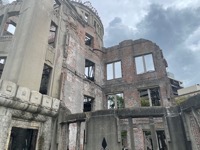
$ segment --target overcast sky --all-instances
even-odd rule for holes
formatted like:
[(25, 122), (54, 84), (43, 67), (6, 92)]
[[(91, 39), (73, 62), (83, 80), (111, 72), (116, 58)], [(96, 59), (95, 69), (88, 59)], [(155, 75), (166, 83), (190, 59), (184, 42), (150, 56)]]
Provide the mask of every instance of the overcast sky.
[(176, 79), (183, 81), (184, 86), (188, 86), (200, 83), (200, 14), (200, 0), (108, 0), (104, 1), (98, 0), (90, 0), (92, 4), (97, 10), (102, 21), (104, 25), (105, 34), (104, 35), (104, 46), (107, 47), (118, 44), (120, 42), (127, 39), (134, 39), (144, 38), (152, 41), (156, 43), (163, 51), (169, 67), (167, 68), (170, 72), (174, 73)]
[(200, 0), (104, 0), (90, 0), (92, 4), (97, 10), (102, 21), (104, 25), (105, 34), (104, 35), (104, 46), (107, 47), (118, 44), (120, 42), (127, 39), (134, 39), (144, 38), (152, 41), (156, 43), (163, 50), (164, 56), (168, 63), (168, 71), (174, 73), (176, 79), (183, 81), (184, 86), (188, 86), (200, 83), (200, 69), (197, 67), (200, 67)]

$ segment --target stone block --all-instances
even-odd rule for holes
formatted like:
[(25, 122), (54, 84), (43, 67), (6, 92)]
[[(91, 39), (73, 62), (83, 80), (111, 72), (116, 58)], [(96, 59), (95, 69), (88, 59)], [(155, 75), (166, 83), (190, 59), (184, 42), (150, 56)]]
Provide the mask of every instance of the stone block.
[(29, 91), (31, 90), (25, 87), (18, 87), (16, 98), (23, 101), (28, 101), (26, 102), (30, 101), (30, 94), (31, 92)]
[(45, 95), (43, 95), (42, 100), (42, 106), (44, 107), (51, 108), (52, 104), (52, 97)]
[(52, 109), (56, 110), (56, 112), (59, 108), (60, 102), (61, 101), (55, 98), (53, 98), (52, 105)]
[(30, 102), (34, 104), (40, 105), (41, 103), (42, 98), (42, 94), (36, 91), (31, 91), (31, 95)]
[(17, 89), (17, 85), (14, 83), (10, 81), (4, 80), (3, 80), (1, 85), (0, 92), (2, 94), (5, 96), (10, 97), (14, 97), (16, 94)]

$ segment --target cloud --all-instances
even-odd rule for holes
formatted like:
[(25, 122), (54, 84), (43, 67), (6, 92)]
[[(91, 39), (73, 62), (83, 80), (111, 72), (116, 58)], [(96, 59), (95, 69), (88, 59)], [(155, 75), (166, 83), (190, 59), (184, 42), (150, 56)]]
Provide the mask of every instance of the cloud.
[(122, 19), (118, 17), (116, 17), (109, 23), (109, 27), (107, 28), (106, 29), (106, 33), (104, 37), (105, 44), (105, 48), (106, 47), (118, 44), (120, 42), (126, 39), (130, 39), (133, 38), (134, 34), (134, 30), (127, 26), (122, 23)]
[[(133, 27), (134, 26), (146, 15), (146, 11), (148, 8), (150, 3), (149, 1), (151, 0), (109, 0), (105, 1), (91, 0), (90, 1), (95, 8), (97, 9), (98, 13), (100, 16), (105, 28), (107, 28), (108, 27), (111, 20), (113, 20), (113, 18), (118, 17), (122, 19), (124, 24), (126, 24)], [(82, 1), (86, 1), (88, 0), (84, 0)]]
[(200, 39), (199, 41), (200, 35), (200, 26), (199, 28), (189, 35), (185, 42), (185, 46), (189, 49), (194, 52), (198, 52), (199, 51), (200, 53)]
[(139, 33), (140, 35), (155, 41), (160, 45), (161, 45), (165, 48), (173, 48), (170, 46), (175, 46), (185, 41), (189, 34), (191, 33), (198, 28), (200, 24), (197, 20), (200, 20), (200, 16), (198, 14), (200, 13), (200, 9), (192, 10), (188, 8), (182, 9), (183, 10), (178, 10), (173, 7), (165, 9), (159, 5), (152, 4), (150, 8), (148, 15), (139, 23), (137, 27), (140, 31)]
[(183, 80), (186, 86), (200, 82), (199, 75), (200, 77), (200, 71), (196, 70), (200, 64), (199, 58), (200, 56), (198, 52), (200, 48), (200, 41), (199, 43), (200, 35), (200, 16), (198, 15), (200, 12), (200, 8), (188, 9), (190, 8), (178, 9), (174, 7), (170, 7), (165, 9), (159, 5), (151, 5), (148, 15), (137, 25), (139, 31), (137, 36), (141, 36), (145, 38), (149, 39), (155, 42), (163, 49), (164, 53), (169, 65), (169, 71), (173, 72), (178, 79)]
[(145, 38), (150, 40), (156, 43), (163, 49), (164, 55), (168, 62), (169, 66), (169, 71), (174, 73), (176, 78), (183, 81), (186, 86), (198, 83), (200, 83), (200, 78), (199, 80), (200, 72), (197, 68), (200, 64), (199, 58), (200, 56), (199, 52), (200, 50), (200, 15), (200, 8), (196, 7), (192, 9), (187, 7), (178, 8), (173, 5), (173, 6), (165, 8), (162, 5), (152, 4), (149, 8), (148, 12), (135, 27), (131, 28), (123, 23), (123, 18), (116, 17), (111, 21), (106, 29), (105, 42), (105, 46), (109, 46), (117, 44), (123, 40), (128, 39), (132, 39)]

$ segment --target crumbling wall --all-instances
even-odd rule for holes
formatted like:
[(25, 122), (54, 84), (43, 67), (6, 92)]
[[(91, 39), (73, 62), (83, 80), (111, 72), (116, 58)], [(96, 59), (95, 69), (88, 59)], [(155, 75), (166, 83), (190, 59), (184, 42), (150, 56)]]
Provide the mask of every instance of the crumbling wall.
[[(79, 9), (86, 10), (91, 13), (89, 18), (87, 19), (91, 21), (91, 25), (87, 22), (74, 10), (74, 12), (70, 12), (67, 9), (63, 10), (70, 14), (62, 17), (67, 18), (68, 22), (66, 23), (67, 27), (67, 34), (66, 45), (67, 45), (65, 49), (66, 57), (64, 56), (62, 73), (63, 75), (62, 90), (61, 88), (62, 94), (62, 98), (68, 108), (74, 113), (83, 112), (83, 103), (84, 95), (94, 98), (93, 110), (102, 109), (102, 89), (101, 87), (103, 83), (103, 74), (102, 59), (101, 61), (102, 55), (101, 48), (102, 44), (102, 40), (96, 40), (100, 37), (95, 31), (95, 27), (91, 26), (93, 17), (95, 17), (91, 10), (86, 7), (80, 3), (75, 4), (80, 7), (76, 8), (80, 11)], [(86, 59), (94, 63), (94, 80), (91, 80), (85, 77), (85, 69)], [(86, 43), (86, 34), (89, 34), (92, 38), (92, 45), (88, 46)], [(73, 19), (75, 14), (78, 19), (80, 16), (80, 20)], [(94, 50), (98, 48), (98, 51)]]
[[(104, 56), (105, 69), (106, 68), (106, 64), (111, 63), (117, 61), (121, 61), (122, 78), (114, 79), (110, 80), (106, 80), (106, 70), (104, 74), (104, 79), (105, 83), (104, 88), (105, 94), (119, 92), (123, 92), (125, 101), (125, 107), (132, 107), (141, 106), (140, 101), (139, 94), (138, 90), (147, 88), (156, 87), (160, 87), (161, 105), (164, 106), (170, 106), (170, 101), (168, 100), (170, 93), (169, 85), (169, 81), (167, 77), (165, 60), (163, 57), (162, 52), (158, 46), (150, 41), (141, 39), (135, 41), (129, 40), (121, 42), (120, 44), (106, 49), (106, 53)], [(135, 57), (145, 55), (152, 54), (154, 66), (155, 70), (143, 73), (137, 74), (136, 69)]]

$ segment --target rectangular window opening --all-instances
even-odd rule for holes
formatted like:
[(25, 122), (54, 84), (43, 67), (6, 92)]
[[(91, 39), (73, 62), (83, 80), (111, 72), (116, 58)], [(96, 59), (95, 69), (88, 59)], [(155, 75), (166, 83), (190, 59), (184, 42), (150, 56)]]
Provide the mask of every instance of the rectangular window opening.
[(143, 131), (144, 137), (144, 141), (145, 149), (148, 150), (153, 150), (153, 143), (151, 133), (150, 131)]
[(117, 78), (121, 78), (122, 77), (121, 62), (122, 61), (120, 61), (116, 62), (107, 64), (106, 68), (107, 70), (107, 80), (116, 79)]
[(85, 35), (85, 45), (92, 47), (93, 47), (94, 38), (90, 35), (87, 33)]
[[(3, 19), (4, 15), (1, 15), (0, 18), (0, 24), (2, 24)], [(1, 2), (0, 4), (1, 6)]]
[(35, 150), (36, 148), (37, 142), (38, 130), (36, 129), (28, 129), (24, 128), (12, 127), (11, 133), (10, 137), (9, 146), (8, 150)]
[(49, 45), (55, 48), (56, 44), (56, 39), (57, 31), (57, 27), (55, 23), (53, 22), (51, 22), (49, 33), (48, 42)]
[(84, 96), (83, 108), (83, 112), (88, 112), (93, 110), (93, 106), (94, 98), (88, 96)]
[(141, 74), (143, 73), (155, 71), (154, 65), (153, 58), (152, 54), (148, 54), (144, 55), (135, 57), (136, 70), (137, 74)]
[(127, 136), (127, 132), (128, 131), (125, 130), (121, 131), (121, 140), (122, 146), (122, 150), (128, 150), (128, 145)]
[(98, 23), (97, 25), (97, 30), (98, 34), (100, 30), (100, 27)]
[(124, 108), (124, 100), (123, 93), (119, 93), (117, 94), (108, 95), (107, 98), (107, 108), (110, 109), (117, 109)]
[(3, 71), (6, 61), (6, 57), (0, 57), (0, 78), (1, 78)]
[(88, 22), (88, 18), (89, 16), (86, 12), (84, 18), (86, 22)]
[(141, 103), (141, 106), (147, 107), (150, 106), (158, 106), (162, 105), (160, 103), (160, 91), (158, 87), (157, 88), (153, 88), (149, 89), (139, 90)]
[(94, 26), (96, 29), (96, 21), (94, 21)]
[(52, 69), (51, 67), (45, 64), (43, 70), (41, 82), (40, 87), (40, 93), (43, 94), (48, 94), (49, 84), (51, 75)]
[(167, 150), (167, 146), (165, 133), (164, 130), (158, 130), (160, 131), (156, 131), (158, 143), (159, 150)]
[(4, 27), (3, 35), (14, 35), (15, 33), (16, 28), (19, 16), (18, 15), (14, 15), (9, 17), (8, 17)]
[(95, 72), (95, 63), (94, 63), (91, 61), (86, 59), (85, 62), (85, 78), (89, 79), (89, 80), (93, 81), (96, 79), (94, 78)]
[[(169, 149), (167, 147), (166, 141), (166, 138), (164, 130), (159, 130), (157, 131), (156, 132), (158, 145), (158, 149), (161, 150), (165, 150)], [(145, 149), (148, 150), (153, 150), (153, 141), (151, 131), (143, 131), (144, 137), (144, 141)]]

